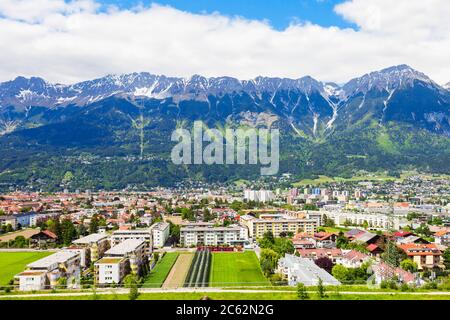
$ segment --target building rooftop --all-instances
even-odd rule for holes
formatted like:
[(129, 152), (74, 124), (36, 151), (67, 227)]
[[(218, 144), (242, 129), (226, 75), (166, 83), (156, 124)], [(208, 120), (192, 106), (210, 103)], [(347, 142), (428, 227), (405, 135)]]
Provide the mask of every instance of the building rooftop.
[(75, 244), (88, 244), (98, 242), (107, 238), (107, 235), (103, 234), (95, 233), (96, 234), (91, 234), (87, 236), (81, 238), (74, 241), (72, 242)]
[(124, 258), (115, 258), (109, 257), (105, 257), (95, 262), (96, 266), (98, 264), (116, 264), (120, 263), (123, 259)]
[(134, 229), (132, 230), (118, 230), (113, 232), (113, 236), (116, 235), (134, 234), (147, 234), (151, 235), (151, 229)]
[(145, 245), (145, 241), (141, 239), (128, 239), (106, 251), (105, 255), (125, 255), (130, 253), (134, 251), (142, 245)]
[(170, 227), (169, 223), (163, 222), (158, 222), (151, 226), (152, 231), (153, 230), (157, 230), (162, 231), (169, 227)]
[(74, 251), (60, 251), (58, 252), (46, 257), (31, 263), (27, 265), (28, 268), (35, 269), (47, 269), (53, 267), (58, 264), (63, 263), (79, 255), (80, 254)]
[(279, 265), (290, 270), (290, 274), (296, 278), (297, 282), (300, 282), (306, 285), (316, 285), (318, 282), (318, 277), (323, 281), (324, 285), (340, 285), (341, 283), (330, 274), (316, 265), (312, 260), (305, 258), (299, 257), (292, 255), (286, 254), (285, 257), (280, 259)]

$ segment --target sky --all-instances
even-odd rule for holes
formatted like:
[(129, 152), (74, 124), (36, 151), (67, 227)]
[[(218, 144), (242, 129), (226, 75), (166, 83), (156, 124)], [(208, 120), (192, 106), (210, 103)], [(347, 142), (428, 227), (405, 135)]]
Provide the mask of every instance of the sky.
[(440, 84), (450, 82), (450, 1), (446, 0), (194, 0), (160, 0), (156, 1), (116, 0), (0, 0), (0, 81), (6, 81), (19, 76), (39, 76), (49, 81), (68, 84), (112, 74), (146, 71), (157, 74), (188, 77), (194, 74), (208, 76), (231, 76), (241, 79), (250, 79), (260, 75), (264, 76), (298, 78), (309, 75), (319, 80), (343, 83), (355, 77), (393, 65), (406, 64), (425, 73)]

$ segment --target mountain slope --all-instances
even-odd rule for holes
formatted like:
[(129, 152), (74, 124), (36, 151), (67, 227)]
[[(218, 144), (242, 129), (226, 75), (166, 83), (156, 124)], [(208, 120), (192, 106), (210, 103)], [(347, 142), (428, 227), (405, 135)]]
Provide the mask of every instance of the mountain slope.
[(450, 92), (439, 86), (425, 75), (404, 65), (373, 72), (352, 80), (342, 86), (332, 83), (323, 83), (310, 77), (291, 79), (259, 77), (252, 80), (243, 81), (228, 77), (206, 78), (197, 75), (188, 79), (168, 77), (142, 73), (106, 77), (71, 85), (53, 85), (40, 78), (20, 78), (0, 84), (0, 146), (2, 153), (0, 164), (0, 189), (26, 185), (57, 190), (66, 171), (77, 172), (71, 186), (83, 188), (123, 188), (128, 186), (173, 185), (184, 180), (225, 181), (242, 178), (258, 179), (259, 166), (199, 166), (177, 167), (170, 162), (170, 151), (175, 144), (169, 140), (173, 129), (182, 126), (190, 128), (194, 120), (203, 120), (209, 127), (266, 127), (279, 128), (281, 132), (281, 153), (280, 174), (288, 172), (299, 178), (316, 174), (349, 175), (358, 170), (387, 170), (394, 171), (412, 167), (433, 172), (450, 172)]

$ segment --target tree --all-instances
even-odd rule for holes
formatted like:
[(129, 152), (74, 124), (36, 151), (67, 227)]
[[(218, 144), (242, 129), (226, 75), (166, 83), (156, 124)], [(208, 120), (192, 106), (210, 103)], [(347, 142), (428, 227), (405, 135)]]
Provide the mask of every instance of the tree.
[(28, 244), (26, 238), (22, 236), (17, 236), (14, 241), (14, 246), (17, 248), (25, 248), (27, 245)]
[(135, 300), (137, 299), (139, 295), (138, 286), (138, 280), (136, 276), (137, 275), (129, 274), (124, 278), (124, 282), (125, 286), (126, 287), (130, 289), (129, 294), (129, 299), (131, 300)]
[(334, 265), (332, 261), (328, 257), (324, 256), (319, 258), (314, 261), (316, 265), (323, 269), (329, 273), (331, 273)]
[(398, 248), (394, 242), (393, 241), (389, 241), (386, 245), (385, 251), (381, 256), (381, 257), (385, 262), (393, 267), (397, 267), (400, 265), (400, 261), (406, 259), (406, 254), (402, 249)]
[(445, 266), (445, 267), (448, 271), (450, 268), (450, 247), (449, 247), (444, 250), (446, 251), (444, 251), (442, 256), (444, 261), (443, 262)]
[(342, 231), (340, 231), (336, 240), (336, 244), (337, 248), (344, 248), (348, 243), (348, 239), (347, 239)]
[(77, 234), (76, 230), (72, 221), (68, 219), (65, 219), (62, 223), (61, 225), (62, 243), (66, 246), (70, 245)]
[(321, 299), (326, 297), (326, 290), (323, 284), (323, 280), (320, 278), (318, 278), (317, 293), (319, 298)]
[(303, 206), (303, 210), (315, 211), (319, 211), (319, 208), (314, 204), (306, 204)]
[(65, 277), (60, 277), (57, 282), (58, 289), (59, 288), (63, 288), (63, 289), (67, 287), (67, 278)]
[(332, 272), (331, 273), (336, 279), (345, 284), (348, 283), (349, 277), (349, 272), (347, 268), (345, 266), (337, 264), (332, 268)]
[(94, 214), (91, 219), (90, 221), (89, 228), (89, 233), (92, 234), (96, 233), (98, 231), (99, 221), (97, 214)]
[(305, 300), (309, 299), (309, 295), (304, 284), (302, 283), (298, 283), (297, 286), (297, 295), (300, 300)]
[(268, 277), (273, 273), (277, 266), (278, 261), (279, 257), (277, 253), (274, 250), (270, 249), (265, 249), (261, 250), (260, 258), (260, 262), (261, 268), (264, 274)]
[(404, 259), (402, 262), (401, 260), (400, 267), (403, 269), (410, 272), (417, 272), (418, 268), (418, 267), (417, 263), (409, 259)]
[(261, 248), (272, 248), (275, 242), (272, 232), (269, 231), (269, 232), (264, 233), (263, 238), (258, 241)]
[(76, 230), (77, 234), (77, 237), (81, 237), (86, 235), (87, 231), (87, 230), (84, 224), (82, 223), (78, 225), (76, 229), (78, 230)]

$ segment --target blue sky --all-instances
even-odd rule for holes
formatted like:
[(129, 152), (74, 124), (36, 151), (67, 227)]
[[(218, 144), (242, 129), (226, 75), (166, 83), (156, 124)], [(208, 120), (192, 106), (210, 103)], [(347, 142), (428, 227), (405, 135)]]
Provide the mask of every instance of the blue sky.
[(343, 19), (333, 11), (335, 5), (344, 1), (342, 0), (160, 0), (156, 1), (146, 0), (98, 0), (105, 4), (113, 4), (121, 8), (128, 8), (141, 3), (148, 5), (153, 2), (163, 5), (169, 5), (180, 10), (187, 11), (193, 13), (212, 12), (217, 11), (224, 15), (233, 16), (237, 15), (249, 19), (268, 20), (273, 27), (279, 30), (285, 29), (293, 20), (308, 21), (318, 24), (325, 27), (334, 26), (343, 27), (355, 27)]

